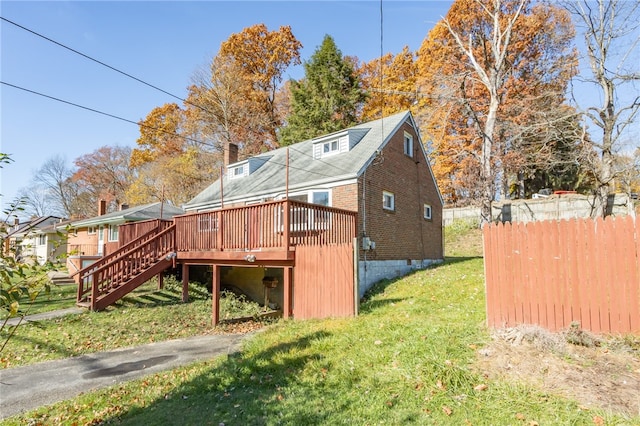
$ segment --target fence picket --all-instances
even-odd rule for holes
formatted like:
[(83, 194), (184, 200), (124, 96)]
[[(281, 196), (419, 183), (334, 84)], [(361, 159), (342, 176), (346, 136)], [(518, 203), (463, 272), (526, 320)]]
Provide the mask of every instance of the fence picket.
[(568, 329), (575, 320), (583, 329), (605, 333), (640, 333), (640, 244), (635, 219), (628, 217), (620, 218), (577, 219), (558, 221), (532, 222), (525, 224), (497, 224), (485, 226), (483, 230), (488, 324), (493, 327), (512, 326), (518, 324), (537, 324), (552, 330)]

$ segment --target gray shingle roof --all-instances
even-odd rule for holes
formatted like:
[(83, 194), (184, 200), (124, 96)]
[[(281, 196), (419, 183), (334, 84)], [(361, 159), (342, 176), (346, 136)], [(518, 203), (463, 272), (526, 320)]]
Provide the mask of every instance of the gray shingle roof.
[[(77, 221), (71, 223), (70, 226), (75, 228), (80, 227), (110, 224), (118, 224), (128, 222), (141, 221), (160, 218), (161, 202), (156, 202), (109, 213), (104, 215), (94, 217)], [(162, 211), (162, 219), (170, 219), (174, 216), (186, 213), (180, 208), (172, 205), (165, 202)]]
[[(377, 151), (382, 149), (404, 121), (411, 118), (411, 114), (406, 111), (385, 118), (361, 124), (332, 134), (333, 135), (349, 132), (351, 139), (357, 142), (350, 151), (325, 158), (313, 159), (313, 144), (320, 139), (325, 139), (327, 135), (297, 143), (289, 146), (289, 174), (288, 181), (289, 191), (293, 191), (324, 184), (357, 178), (375, 157)], [(234, 179), (224, 176), (222, 184), (223, 200), (225, 204), (233, 202), (285, 194), (286, 188), (286, 180), (287, 146), (252, 157), (261, 159), (265, 162), (256, 170), (248, 176)], [(219, 207), (221, 188), (219, 179), (183, 206), (185, 210), (205, 209)]]

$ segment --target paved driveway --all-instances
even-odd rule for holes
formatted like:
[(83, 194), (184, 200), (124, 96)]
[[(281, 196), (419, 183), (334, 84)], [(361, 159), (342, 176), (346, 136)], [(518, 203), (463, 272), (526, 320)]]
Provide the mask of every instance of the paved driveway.
[(210, 359), (219, 355), (237, 352), (243, 339), (251, 334), (222, 334), (199, 336), (156, 343), (106, 352), (102, 352), (21, 367), (0, 370), (0, 420), (8, 417), (46, 405), (74, 397), (83, 392), (106, 387), (126, 381), (201, 360)]

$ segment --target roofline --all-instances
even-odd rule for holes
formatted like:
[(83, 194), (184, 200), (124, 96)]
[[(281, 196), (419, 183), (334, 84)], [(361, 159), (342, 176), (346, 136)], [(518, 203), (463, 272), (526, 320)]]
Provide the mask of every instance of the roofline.
[[(338, 183), (346, 185), (346, 184), (357, 183), (357, 176), (354, 174), (349, 174), (329, 178), (312, 181), (308, 181), (302, 184), (291, 186), (288, 189), (283, 186), (273, 188), (269, 190), (247, 194), (240, 196), (231, 197), (223, 199), (224, 203), (233, 203), (247, 201), (253, 199), (257, 199), (270, 196), (276, 197), (287, 192), (295, 192), (304, 190), (306, 188), (311, 189), (320, 185), (334, 184)], [(188, 205), (190, 206), (183, 205), (183, 209), (188, 211), (197, 210), (200, 208), (219, 208), (220, 204), (220, 198), (214, 201), (203, 202), (196, 204)]]

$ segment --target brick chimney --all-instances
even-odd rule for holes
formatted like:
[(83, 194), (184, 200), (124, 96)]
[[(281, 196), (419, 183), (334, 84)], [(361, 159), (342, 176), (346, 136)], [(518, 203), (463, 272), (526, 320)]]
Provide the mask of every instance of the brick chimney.
[(98, 216), (102, 216), (102, 215), (106, 214), (107, 204), (106, 200), (99, 200), (98, 212)]
[(238, 145), (230, 142), (228, 144), (227, 142), (224, 152), (224, 165), (225, 167), (237, 162), (238, 160)]

